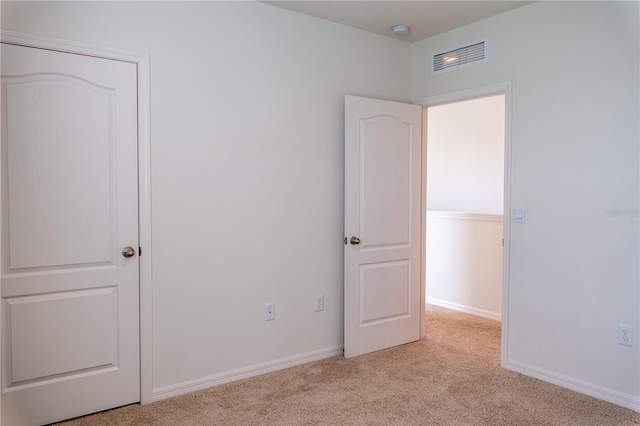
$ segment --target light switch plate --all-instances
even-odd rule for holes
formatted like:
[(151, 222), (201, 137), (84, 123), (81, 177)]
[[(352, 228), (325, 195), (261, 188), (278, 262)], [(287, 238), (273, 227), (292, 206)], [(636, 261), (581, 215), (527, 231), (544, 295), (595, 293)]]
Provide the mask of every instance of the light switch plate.
[(523, 207), (518, 207), (513, 209), (513, 221), (516, 223), (525, 223), (525, 208)]

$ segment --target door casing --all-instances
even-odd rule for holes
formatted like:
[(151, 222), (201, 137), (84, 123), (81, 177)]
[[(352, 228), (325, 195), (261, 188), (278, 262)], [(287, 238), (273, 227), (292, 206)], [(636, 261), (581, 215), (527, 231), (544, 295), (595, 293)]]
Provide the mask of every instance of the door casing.
[(139, 280), (140, 302), (139, 310), (140, 322), (140, 386), (141, 392), (140, 399), (142, 404), (152, 403), (152, 322), (151, 217), (150, 167), (149, 71), (149, 54), (140, 53), (91, 45), (63, 40), (8, 31), (0, 31), (0, 42), (4, 43), (51, 50), (67, 53), (87, 55), (107, 59), (133, 63), (137, 65), (138, 133), (138, 212), (139, 239), (141, 250), (141, 254), (139, 258), (140, 272)]
[[(509, 287), (510, 253), (511, 205), (511, 120), (512, 98), (512, 82), (507, 82), (484, 86), (423, 98), (413, 102), (423, 106), (422, 171), (422, 179), (423, 193), (426, 194), (426, 154), (427, 150), (426, 129), (428, 125), (427, 120), (427, 107), (469, 100), (499, 94), (505, 94), (504, 180), (503, 213), (503, 261), (502, 284), (501, 359), (501, 367), (506, 368), (508, 357)], [(423, 231), (421, 238), (421, 254), (422, 270), (421, 300), (425, 301), (426, 291), (426, 238)], [(422, 229), (426, 231), (426, 219), (427, 213), (426, 198), (423, 194), (422, 214)], [(421, 339), (425, 334), (426, 316), (423, 311), (421, 326)]]

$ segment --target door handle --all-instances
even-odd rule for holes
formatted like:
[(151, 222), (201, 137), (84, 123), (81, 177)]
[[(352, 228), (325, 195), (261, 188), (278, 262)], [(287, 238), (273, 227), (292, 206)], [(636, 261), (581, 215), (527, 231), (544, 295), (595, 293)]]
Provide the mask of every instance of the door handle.
[(351, 245), (359, 245), (361, 241), (358, 237), (354, 236), (352, 236), (350, 240)]
[(128, 246), (122, 250), (122, 255), (126, 258), (130, 258), (134, 256), (135, 255), (135, 251), (132, 247)]

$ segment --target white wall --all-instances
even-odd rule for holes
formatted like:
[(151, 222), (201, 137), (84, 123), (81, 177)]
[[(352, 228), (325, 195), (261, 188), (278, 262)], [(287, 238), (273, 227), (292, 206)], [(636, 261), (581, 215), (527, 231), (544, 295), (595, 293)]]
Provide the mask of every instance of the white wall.
[[(527, 224), (511, 224), (511, 259), (509, 281), (508, 366), (640, 410), (640, 344), (631, 348), (617, 345), (617, 327), (620, 322), (640, 330), (639, 291), (639, 126), (639, 6), (637, 2), (539, 2), (412, 44), (412, 99), (419, 100), (429, 96), (512, 80), (512, 206), (526, 206)], [(430, 54), (488, 36), (490, 61), (481, 65), (437, 75), (429, 74)], [(613, 210), (630, 213), (616, 216), (606, 213)]]
[(496, 320), (501, 319), (502, 287), (502, 251), (503, 215), (429, 211), (427, 217), (426, 270), (426, 302), (432, 304)]
[[(2, 29), (11, 30), (149, 53), (151, 70), (151, 131), (153, 274), (153, 389), (167, 392), (205, 378), (233, 377), (234, 371), (312, 352), (338, 348), (343, 343), (343, 95), (352, 94), (406, 102), (410, 97), (410, 44), (305, 16), (256, 2), (42, 2), (2, 2)], [(264, 322), (263, 303), (276, 303), (276, 321)], [(325, 295), (325, 311), (314, 313), (314, 295)]]
[(427, 122), (427, 210), (497, 214), (503, 214), (504, 160), (504, 120), (505, 96), (501, 94), (492, 96), (428, 107)]

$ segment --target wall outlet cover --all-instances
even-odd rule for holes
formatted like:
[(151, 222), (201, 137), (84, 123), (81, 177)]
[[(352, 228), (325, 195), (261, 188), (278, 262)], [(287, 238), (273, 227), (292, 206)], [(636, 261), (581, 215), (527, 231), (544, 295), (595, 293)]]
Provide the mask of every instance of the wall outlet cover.
[(264, 306), (265, 310), (264, 311), (265, 321), (270, 321), (275, 319), (275, 304), (273, 303), (266, 303)]
[(622, 324), (619, 324), (618, 329), (618, 344), (633, 347), (633, 328), (630, 326)]

